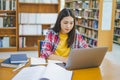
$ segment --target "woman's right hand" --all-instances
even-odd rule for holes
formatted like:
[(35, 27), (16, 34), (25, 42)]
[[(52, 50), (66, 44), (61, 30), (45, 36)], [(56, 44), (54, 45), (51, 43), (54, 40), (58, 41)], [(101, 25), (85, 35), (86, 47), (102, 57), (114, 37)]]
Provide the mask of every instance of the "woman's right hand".
[(68, 59), (68, 58), (60, 56), (53, 54), (49, 56), (48, 59), (53, 60), (58, 60), (64, 62), (62, 63), (66, 63)]

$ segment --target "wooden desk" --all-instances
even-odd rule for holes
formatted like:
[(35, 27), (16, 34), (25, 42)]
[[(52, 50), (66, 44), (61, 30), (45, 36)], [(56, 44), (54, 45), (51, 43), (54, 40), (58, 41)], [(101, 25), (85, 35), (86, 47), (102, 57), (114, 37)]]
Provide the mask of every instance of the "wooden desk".
[(120, 64), (118, 64), (113, 60), (112, 59), (110, 60), (106, 58), (105, 58), (102, 64), (99, 68), (91, 68), (87, 69), (75, 70), (73, 75), (73, 79), (71, 80), (120, 80), (120, 71), (119, 67), (120, 69)]
[[(14, 72), (13, 73), (14, 68), (9, 68), (1, 67), (0, 65), (0, 80), (10, 80), (20, 71), (18, 70)], [(30, 64), (31, 63), (27, 63), (26, 66), (29, 66)], [(1, 62), (4, 60), (0, 59), (0, 63)]]
[[(74, 70), (73, 75), (73, 76), (72, 80), (120, 80), (120, 71), (119, 67), (120, 69), (120, 64), (118, 64), (111, 60), (105, 59), (104, 60), (102, 64), (99, 68), (94, 68), (84, 69), (78, 70)], [(15, 74), (16, 75), (18, 72), (19, 71), (13, 72), (11, 71), (14, 69), (10, 68), (6, 68), (0, 67), (0, 80), (11, 80)], [(31, 65), (29, 63), (28, 62), (27, 66)], [(0, 62), (2, 61), (1, 59)]]

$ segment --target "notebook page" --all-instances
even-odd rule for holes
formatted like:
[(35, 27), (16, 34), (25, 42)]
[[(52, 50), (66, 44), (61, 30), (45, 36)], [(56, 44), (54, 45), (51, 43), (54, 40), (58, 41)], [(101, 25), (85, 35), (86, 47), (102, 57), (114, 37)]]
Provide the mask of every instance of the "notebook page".
[(12, 80), (39, 80), (43, 75), (45, 71), (46, 67), (44, 66), (35, 66), (33, 67), (29, 67), (23, 68), (15, 77), (14, 76)]
[(47, 78), (51, 80), (71, 80), (72, 76), (72, 71), (69, 71), (61, 67), (60, 66), (53, 63), (48, 63), (48, 65), (45, 72), (43, 76), (43, 78)]

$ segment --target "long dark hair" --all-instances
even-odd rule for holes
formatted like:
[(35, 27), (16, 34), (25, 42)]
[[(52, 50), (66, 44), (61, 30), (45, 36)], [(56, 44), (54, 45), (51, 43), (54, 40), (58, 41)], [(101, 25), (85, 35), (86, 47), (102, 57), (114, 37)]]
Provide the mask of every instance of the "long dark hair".
[(70, 9), (66, 9), (66, 8), (62, 10), (61, 11), (59, 14), (55, 24), (53, 28), (52, 29), (57, 33), (59, 33), (61, 30), (61, 24), (60, 24), (62, 19), (65, 17), (70, 16), (74, 19), (74, 24), (72, 29), (68, 34), (68, 40), (67, 38), (68, 47), (71, 47), (74, 41), (75, 35), (75, 17), (73, 13)]

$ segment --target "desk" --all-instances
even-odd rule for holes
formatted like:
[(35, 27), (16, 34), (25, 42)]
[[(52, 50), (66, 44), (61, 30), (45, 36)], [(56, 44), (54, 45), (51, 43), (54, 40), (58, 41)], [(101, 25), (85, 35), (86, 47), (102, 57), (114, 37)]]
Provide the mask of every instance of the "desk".
[[(114, 63), (113, 61), (106, 58), (105, 58), (102, 64), (99, 68), (92, 68), (86, 69), (74, 70), (72, 80), (120, 80), (120, 64)], [(6, 68), (0, 67), (0, 80), (11, 80), (13, 76), (14, 76), (20, 71), (12, 72), (13, 69), (11, 68)], [(26, 65), (28, 66), (31, 64), (29, 63)], [(3, 59), (0, 59), (0, 63), (2, 60)]]

